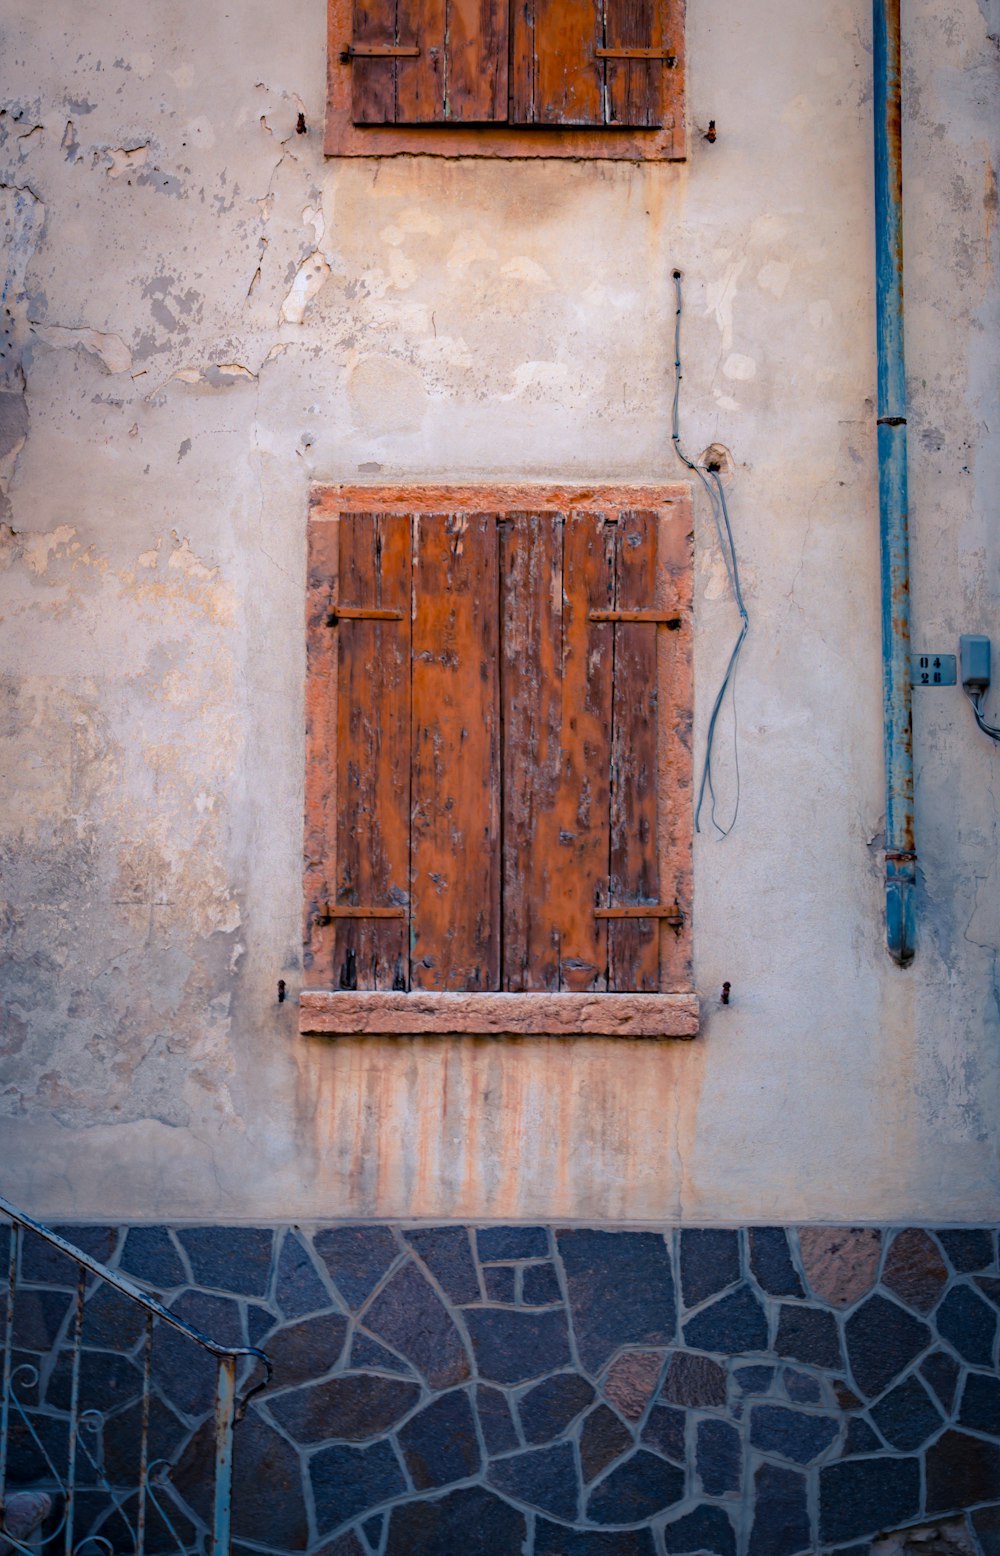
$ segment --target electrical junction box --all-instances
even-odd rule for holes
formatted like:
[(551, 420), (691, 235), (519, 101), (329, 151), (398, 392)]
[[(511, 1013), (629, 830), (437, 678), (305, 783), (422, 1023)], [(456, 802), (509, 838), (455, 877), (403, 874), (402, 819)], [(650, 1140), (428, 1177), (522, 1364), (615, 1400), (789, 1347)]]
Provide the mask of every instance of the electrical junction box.
[(991, 679), (991, 645), (989, 637), (983, 635), (963, 634), (960, 638), (961, 674), (963, 687), (969, 692), (974, 694), (983, 692), (989, 687)]
[(914, 688), (922, 686), (951, 686), (956, 684), (956, 656), (952, 654), (920, 653), (911, 655), (911, 681)]

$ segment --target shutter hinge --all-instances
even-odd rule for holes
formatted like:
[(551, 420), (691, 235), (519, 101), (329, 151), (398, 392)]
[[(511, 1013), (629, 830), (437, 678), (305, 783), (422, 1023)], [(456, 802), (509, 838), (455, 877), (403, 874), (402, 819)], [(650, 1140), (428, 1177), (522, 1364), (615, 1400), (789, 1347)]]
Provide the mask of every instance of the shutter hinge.
[(326, 903), (314, 915), (316, 924), (325, 925), (337, 919), (406, 919), (406, 909), (402, 907), (368, 907), (349, 905), (333, 905)]
[(654, 624), (672, 627), (680, 627), (682, 619), (676, 612), (651, 609), (611, 609), (609, 610), (590, 610), (588, 619), (595, 623), (625, 623)]
[(642, 904), (594, 909), (594, 918), (599, 919), (636, 919), (651, 918), (660, 919), (674, 927), (681, 927), (684, 922), (684, 913), (677, 903), (669, 905), (661, 904)]
[(667, 68), (675, 68), (677, 61), (676, 54), (669, 50), (655, 48), (633, 47), (623, 47), (621, 48), (596, 48), (594, 52), (597, 59), (617, 59), (647, 61), (660, 61), (666, 64)]
[(402, 611), (395, 609), (353, 607), (337, 605), (328, 614), (326, 623), (327, 627), (336, 627), (340, 619), (349, 620), (401, 621), (403, 617)]
[(416, 58), (422, 53), (418, 46), (387, 44), (356, 44), (352, 43), (343, 48), (340, 53), (341, 63), (349, 63), (354, 59), (368, 59)]

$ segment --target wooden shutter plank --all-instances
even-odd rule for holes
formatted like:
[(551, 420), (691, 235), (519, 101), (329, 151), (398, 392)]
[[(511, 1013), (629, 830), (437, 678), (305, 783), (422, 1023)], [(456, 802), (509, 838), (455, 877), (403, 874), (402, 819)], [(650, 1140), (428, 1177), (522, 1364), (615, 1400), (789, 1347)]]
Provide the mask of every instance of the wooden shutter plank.
[(511, 92), (511, 123), (545, 125), (595, 125), (604, 123), (603, 85), (605, 68), (593, 51), (605, 42), (601, 9), (595, 0), (516, 0), (512, 7)]
[(497, 535), (495, 514), (457, 513), (413, 516), (413, 598), (412, 659), (411, 982), (414, 989), (495, 991), (499, 978), (499, 763)]
[(417, 58), (396, 60), (396, 120), (399, 125), (441, 123), (445, 116), (445, 66), (446, 0), (420, 0), (419, 12), (413, 0), (399, 0), (397, 40), (400, 44), (419, 45), (421, 52)]
[(560, 984), (558, 877), (563, 864), (558, 850), (562, 750), (563, 515), (513, 513), (501, 527), (502, 713), (503, 745), (502, 867), (503, 871), (502, 988), (511, 991), (558, 991)]
[(614, 606), (614, 555), (616, 526), (599, 513), (571, 511), (564, 526), (562, 687), (562, 768), (558, 810), (558, 867), (555, 874), (554, 911), (560, 930), (560, 989), (577, 993), (607, 989), (608, 924), (593, 918), (593, 908), (605, 904), (610, 846), (610, 749), (612, 718), (612, 668), (614, 627), (590, 622), (589, 612)]
[(307, 658), (304, 874), (304, 984), (309, 989), (330, 989), (333, 970), (334, 927), (324, 911), (334, 892), (334, 847), (336, 835), (337, 782), (331, 755), (336, 748), (337, 688), (337, 637), (327, 624), (336, 597), (339, 547), (338, 521), (310, 523), (308, 541), (306, 636)]
[[(665, 61), (619, 60), (609, 59), (606, 64), (606, 103), (608, 123), (632, 127), (656, 127), (663, 123), (665, 73), (668, 69)], [(646, 47), (661, 48), (670, 41), (662, 37), (662, 0), (605, 0), (606, 8), (605, 34), (608, 48)]]
[[(352, 117), (355, 124), (393, 124), (396, 120), (396, 82), (397, 62), (391, 58), (361, 58), (353, 59), (349, 67), (351, 72)], [(353, 0), (352, 32), (351, 41), (353, 45), (394, 45), (397, 41), (397, 0)]]
[[(340, 520), (338, 600), (345, 605), (401, 610), (401, 620), (340, 618), (335, 630), (338, 641), (338, 779), (337, 888), (334, 908), (382, 909), (408, 906), (410, 775), (410, 522), (404, 515), (345, 513)], [(392, 990), (407, 988), (407, 927), (405, 919), (335, 917), (334, 982), (343, 988)]]
[(448, 122), (505, 122), (507, 117), (508, 69), (507, 0), (447, 0), (445, 84), (445, 115)]
[(659, 814), (661, 900), (678, 904), (685, 916), (682, 928), (662, 930), (660, 940), (660, 988), (665, 991), (690, 990), (692, 980), (691, 949), (693, 808), (692, 797), (692, 615), (693, 593), (693, 542), (689, 506), (661, 513), (658, 531), (659, 552), (658, 563), (659, 586), (670, 603), (682, 613), (679, 627), (657, 632), (659, 687), (660, 777)]
[[(658, 774), (657, 669), (656, 626), (642, 623), (617, 623), (602, 630), (614, 633), (614, 678), (611, 753), (612, 782), (608, 906), (659, 902), (657, 807)], [(618, 516), (614, 606), (624, 609), (646, 606), (653, 601), (657, 583), (657, 514), (648, 511), (626, 511)], [(655, 919), (608, 921), (609, 988), (615, 992), (655, 992), (659, 987), (659, 922)]]

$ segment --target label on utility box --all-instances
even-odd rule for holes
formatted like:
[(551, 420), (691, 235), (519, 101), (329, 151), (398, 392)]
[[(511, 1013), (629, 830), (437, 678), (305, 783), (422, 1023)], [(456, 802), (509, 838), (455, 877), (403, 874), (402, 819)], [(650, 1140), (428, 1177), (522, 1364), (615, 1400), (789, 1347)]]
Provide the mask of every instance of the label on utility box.
[(914, 688), (922, 686), (951, 686), (956, 684), (956, 656), (952, 654), (921, 653), (911, 655), (911, 678)]

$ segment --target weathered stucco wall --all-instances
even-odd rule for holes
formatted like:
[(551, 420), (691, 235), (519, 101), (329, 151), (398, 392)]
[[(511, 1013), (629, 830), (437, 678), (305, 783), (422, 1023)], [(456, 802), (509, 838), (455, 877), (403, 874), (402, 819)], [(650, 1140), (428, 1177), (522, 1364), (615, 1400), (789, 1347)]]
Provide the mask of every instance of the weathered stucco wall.
[[(378, 1215), (642, 1220), (979, 1219), (998, 1215), (997, 759), (957, 690), (918, 693), (915, 712), (921, 890), (919, 959), (902, 973), (884, 955), (878, 844), (882, 822), (878, 549), (874, 467), (870, 39), (868, 0), (689, 3), (691, 157), (686, 165), (323, 160), (323, 0), (204, 8), (183, 0), (91, 10), (10, 0), (2, 23), (4, 280), (0, 413), (3, 659), (5, 1019), (1, 1039), (4, 1191), (42, 1215), (274, 1218)], [(694, 1043), (298, 1039), (294, 999), (276, 1004), (277, 978), (297, 990), (300, 938), (304, 538), (311, 478), (677, 478), (669, 434), (673, 265), (686, 274), (684, 440), (695, 450), (719, 440), (737, 462), (732, 502), (753, 629), (739, 674), (741, 816), (727, 842), (703, 831), (696, 848), (696, 959), (705, 1033)], [(997, 563), (996, 209), (997, 21), (985, 0), (914, 0), (905, 6), (907, 270), (915, 641), (940, 650), (995, 622)], [(698, 506), (697, 747), (736, 622), (706, 510)], [(728, 725), (719, 760), (732, 773)]]

